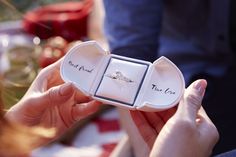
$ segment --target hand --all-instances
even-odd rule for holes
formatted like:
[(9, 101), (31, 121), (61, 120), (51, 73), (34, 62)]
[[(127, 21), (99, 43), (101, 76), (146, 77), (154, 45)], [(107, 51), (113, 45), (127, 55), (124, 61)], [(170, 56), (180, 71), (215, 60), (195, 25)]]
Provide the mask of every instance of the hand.
[[(23, 98), (6, 113), (5, 117), (11, 121), (22, 124), (26, 126), (38, 126), (46, 128), (56, 128), (56, 135), (52, 138), (54, 139), (62, 135), (69, 128), (76, 122), (80, 119), (85, 117), (94, 112), (98, 109), (100, 102), (95, 101), (84, 95), (79, 91), (70, 83), (64, 83), (60, 76), (60, 65), (61, 59), (59, 61), (41, 70), (41, 71)], [(45, 141), (46, 144), (48, 141)]]
[[(151, 156), (172, 157), (170, 156), (179, 157), (200, 156), (204, 157), (210, 155), (214, 146), (218, 140), (219, 136), (218, 131), (201, 106), (202, 100), (205, 90), (207, 84), (205, 80), (197, 80), (189, 86), (185, 92), (183, 97), (180, 102), (178, 108), (176, 112), (169, 120), (161, 119), (157, 118), (158, 124), (153, 122), (154, 120), (145, 117), (148, 113), (142, 114), (134, 112), (131, 113), (132, 117), (138, 128), (145, 141), (153, 141), (153, 137), (157, 137), (151, 152), (150, 155)], [(155, 114), (159, 115), (158, 113)]]
[(156, 112), (150, 112), (134, 111), (130, 111), (131, 116), (135, 123), (143, 138), (144, 141), (146, 142), (150, 149), (152, 149), (154, 143), (159, 133), (169, 119), (173, 116), (176, 111), (176, 107), (174, 107), (172, 108), (164, 111)]

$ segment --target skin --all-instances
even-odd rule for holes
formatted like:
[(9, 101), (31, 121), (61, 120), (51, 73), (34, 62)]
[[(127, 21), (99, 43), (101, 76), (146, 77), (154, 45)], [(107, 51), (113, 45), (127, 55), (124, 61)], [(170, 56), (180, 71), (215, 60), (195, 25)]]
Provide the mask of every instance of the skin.
[[(137, 127), (140, 134), (151, 150), (150, 156), (166, 157), (176, 156), (174, 157), (201, 156), (209, 156), (219, 137), (217, 130), (214, 125), (208, 117), (201, 105), (202, 98), (206, 87), (206, 80), (198, 80), (189, 86), (179, 104), (177, 111), (173, 108), (162, 112), (152, 113), (148, 113), (136, 111), (130, 111), (130, 114)], [(22, 100), (15, 105), (6, 113), (5, 117), (13, 122), (22, 124), (26, 126), (41, 126), (47, 128), (56, 128), (56, 135), (51, 139), (40, 141), (40, 144), (44, 144), (55, 139), (65, 133), (67, 129), (74, 125), (78, 121), (83, 118), (96, 111), (101, 103), (90, 99), (77, 90), (72, 83), (64, 83), (60, 77), (59, 70), (61, 60), (42, 70), (37, 77)]]
[(61, 59), (55, 63), (41, 70), (39, 74), (23, 98), (6, 113), (5, 116), (6, 118), (15, 123), (21, 124), (25, 126), (38, 126), (46, 128), (54, 128), (56, 131), (55, 135), (50, 139), (46, 139), (39, 142), (39, 145), (45, 144), (61, 136), (71, 127), (77, 122), (81, 119), (97, 111), (101, 103), (97, 101), (93, 100), (86, 96), (76, 89), (72, 83), (64, 83), (60, 76), (60, 67)]
[(201, 106), (207, 83), (205, 80), (197, 80), (188, 87), (185, 92), (184, 95), (179, 104), (176, 112), (172, 109), (161, 112), (151, 113), (135, 111), (130, 111), (131, 116), (145, 142), (147, 143), (151, 150), (150, 155), (152, 157), (193, 157), (206, 157), (210, 155), (214, 146), (217, 142), (219, 138), (218, 131)]

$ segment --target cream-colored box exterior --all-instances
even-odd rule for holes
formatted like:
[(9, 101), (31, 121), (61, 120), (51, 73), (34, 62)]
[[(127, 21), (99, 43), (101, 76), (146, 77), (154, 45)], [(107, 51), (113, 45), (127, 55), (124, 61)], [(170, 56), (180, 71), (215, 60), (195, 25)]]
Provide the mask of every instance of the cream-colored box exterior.
[(78, 89), (97, 100), (104, 102), (105, 104), (109, 104), (130, 109), (136, 109), (146, 111), (158, 111), (170, 108), (177, 105), (184, 91), (185, 87), (184, 77), (178, 67), (168, 59), (163, 56), (159, 58), (153, 63), (145, 61), (112, 54), (100, 47), (100, 45), (95, 41), (88, 41), (76, 45), (68, 51), (61, 65), (61, 73), (62, 79), (66, 82), (73, 82)]

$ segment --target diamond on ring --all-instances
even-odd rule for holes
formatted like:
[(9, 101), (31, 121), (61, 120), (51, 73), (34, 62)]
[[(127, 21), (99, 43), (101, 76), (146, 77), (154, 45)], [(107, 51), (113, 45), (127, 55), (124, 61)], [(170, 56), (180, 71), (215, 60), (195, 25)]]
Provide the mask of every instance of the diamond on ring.
[(115, 73), (111, 74), (107, 74), (104, 76), (111, 78), (112, 79), (119, 80), (131, 83), (134, 82), (134, 81), (124, 76), (120, 71), (116, 71)]

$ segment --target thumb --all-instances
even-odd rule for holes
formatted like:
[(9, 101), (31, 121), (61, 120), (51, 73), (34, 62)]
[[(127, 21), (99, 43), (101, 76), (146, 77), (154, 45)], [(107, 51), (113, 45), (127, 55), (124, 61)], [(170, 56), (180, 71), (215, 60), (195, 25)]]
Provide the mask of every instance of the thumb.
[(207, 84), (206, 80), (202, 79), (201, 79), (192, 83), (185, 91), (184, 95), (179, 104), (179, 106), (177, 110), (177, 115), (181, 115), (182, 118), (187, 118), (193, 121), (196, 121), (197, 115), (198, 112), (201, 106), (203, 97), (204, 95)]
[(40, 94), (41, 95), (36, 97), (37, 100), (34, 100), (34, 107), (37, 108), (39, 112), (44, 110), (50, 107), (57, 105), (66, 101), (71, 98), (71, 97), (74, 93), (74, 87), (72, 83), (66, 83), (64, 84), (50, 88), (49, 90), (45, 92)]

